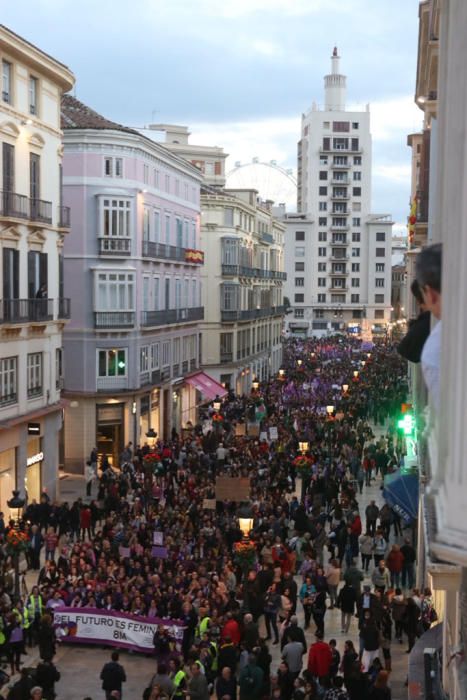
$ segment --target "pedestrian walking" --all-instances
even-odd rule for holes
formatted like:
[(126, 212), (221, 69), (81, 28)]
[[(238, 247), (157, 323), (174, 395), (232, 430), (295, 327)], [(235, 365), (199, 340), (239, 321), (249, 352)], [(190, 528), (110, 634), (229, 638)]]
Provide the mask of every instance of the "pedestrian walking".
[(126, 674), (124, 668), (119, 662), (119, 654), (117, 651), (113, 651), (111, 655), (111, 661), (106, 663), (103, 667), (100, 674), (100, 678), (102, 682), (102, 688), (105, 692), (105, 696), (106, 700), (113, 700), (112, 691), (118, 691), (121, 700), (122, 696), (122, 686), (126, 679)]

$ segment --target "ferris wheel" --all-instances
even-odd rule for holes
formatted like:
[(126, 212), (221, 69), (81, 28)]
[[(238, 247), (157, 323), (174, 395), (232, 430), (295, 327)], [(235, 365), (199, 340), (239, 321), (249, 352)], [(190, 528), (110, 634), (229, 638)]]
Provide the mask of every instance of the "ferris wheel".
[(293, 169), (284, 168), (274, 160), (267, 162), (255, 157), (251, 162), (243, 163), (239, 161), (235, 161), (235, 167), (227, 173), (227, 189), (256, 189), (263, 200), (271, 200), (277, 205), (285, 202), (288, 210), (295, 210), (297, 201), (297, 180)]

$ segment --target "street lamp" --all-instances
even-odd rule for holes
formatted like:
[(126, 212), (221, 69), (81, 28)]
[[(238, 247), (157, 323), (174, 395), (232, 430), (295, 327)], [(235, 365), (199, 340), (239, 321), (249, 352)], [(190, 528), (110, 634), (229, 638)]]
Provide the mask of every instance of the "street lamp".
[(326, 405), (326, 410), (329, 417), (331, 417), (334, 412), (335, 408), (334, 405), (328, 405), (327, 407)]
[(362, 368), (364, 368), (366, 364), (366, 361), (364, 360), (362, 360), (361, 363)]
[(255, 392), (256, 391), (259, 389), (260, 383), (257, 378), (256, 376), (252, 382), (252, 388)]
[(368, 352), (367, 355), (368, 361), (371, 357), (371, 352)]
[(357, 379), (358, 379), (359, 373), (356, 369), (353, 373), (354, 378)]
[(300, 368), (303, 362), (302, 358), (297, 360), (297, 364)]
[(310, 359), (315, 359), (315, 352), (312, 352), (310, 356), (312, 358)]
[(343, 384), (342, 386), (342, 390), (344, 394), (346, 394), (349, 388), (349, 385), (347, 384)]
[(279, 376), (279, 379), (283, 380), (285, 377), (285, 370), (282, 368), (280, 368), (278, 372)]
[(299, 451), (303, 453), (309, 452), (308, 451), (309, 447), (309, 445), (308, 441), (304, 440), (306, 441), (299, 441)]
[(217, 400), (213, 402), (213, 407), (214, 411), (218, 412), (220, 410), (221, 406), (221, 402), (218, 400)]
[(146, 437), (150, 446), (154, 448), (155, 444), (157, 437), (157, 433), (151, 426), (146, 433)]
[[(12, 491), (13, 497), (6, 503), (12, 512), (16, 510), (16, 515), (14, 529), (17, 533), (17, 538), (21, 537), (25, 537), (25, 535), (20, 533), (20, 520), (21, 512), (25, 504), (25, 499), (20, 497), (18, 489)], [(14, 570), (14, 590), (15, 598), (18, 598), (20, 594), (20, 581), (19, 564), (20, 548), (18, 543), (11, 552)]]
[(241, 531), (244, 539), (248, 539), (250, 531), (253, 529), (254, 520), (253, 517), (253, 512), (251, 506), (248, 502), (243, 503), (238, 510), (238, 514), (239, 526)]

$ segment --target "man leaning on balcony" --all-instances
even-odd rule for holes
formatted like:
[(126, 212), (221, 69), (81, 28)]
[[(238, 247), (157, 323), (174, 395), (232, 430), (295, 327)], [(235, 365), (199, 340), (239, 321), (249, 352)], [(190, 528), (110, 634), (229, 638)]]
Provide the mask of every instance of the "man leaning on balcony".
[(421, 358), (422, 370), (425, 382), (431, 397), (434, 408), (438, 412), (440, 403), (440, 366), (441, 344), (441, 285), (442, 263), (442, 245), (437, 243), (422, 249), (417, 258), (416, 265), (416, 278), (422, 291), (425, 308), (438, 320), (425, 343), (422, 352)]

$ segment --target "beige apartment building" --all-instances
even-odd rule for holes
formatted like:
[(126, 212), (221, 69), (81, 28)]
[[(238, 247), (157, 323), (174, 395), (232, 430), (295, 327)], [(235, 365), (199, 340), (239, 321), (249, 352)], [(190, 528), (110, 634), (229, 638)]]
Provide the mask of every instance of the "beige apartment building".
[(68, 68), (4, 26), (0, 26), (1, 93), (0, 98), (0, 151), (2, 162), (2, 179), (0, 199), (0, 285), (1, 291), (0, 318), (0, 510), (8, 514), (6, 503), (15, 487), (30, 500), (39, 498), (43, 489), (55, 498), (59, 460), (59, 435), (62, 425), (63, 406), (60, 397), (63, 375), (62, 330), (70, 314), (70, 300), (63, 297), (63, 243), (70, 226), (70, 212), (62, 203), (61, 181), (62, 137), (60, 126), (60, 102), (62, 94), (73, 87), (74, 77)]

